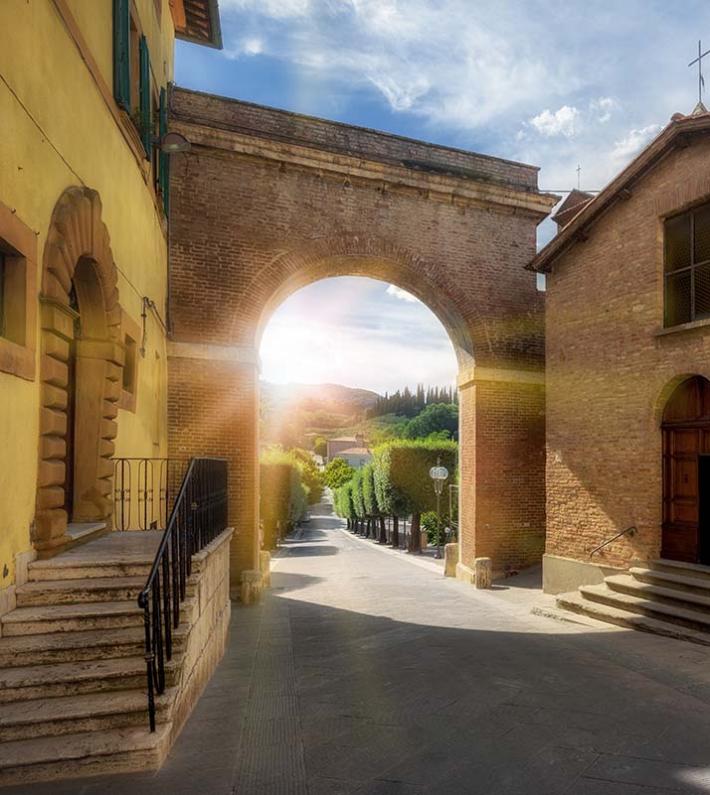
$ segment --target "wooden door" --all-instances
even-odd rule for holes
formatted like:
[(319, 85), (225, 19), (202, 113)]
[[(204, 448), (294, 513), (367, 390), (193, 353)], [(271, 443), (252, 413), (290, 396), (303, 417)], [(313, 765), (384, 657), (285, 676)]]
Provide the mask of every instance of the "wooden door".
[[(710, 546), (705, 538), (706, 519), (710, 519), (703, 500), (701, 504), (701, 494), (706, 492), (710, 471), (704, 460), (701, 467), (701, 456), (710, 455), (710, 382), (700, 377), (694, 377), (682, 383), (671, 396), (664, 413), (663, 432), (663, 520), (661, 554), (664, 558), (695, 563), (703, 562), (710, 550)], [(701, 492), (701, 485), (705, 485), (706, 489)]]

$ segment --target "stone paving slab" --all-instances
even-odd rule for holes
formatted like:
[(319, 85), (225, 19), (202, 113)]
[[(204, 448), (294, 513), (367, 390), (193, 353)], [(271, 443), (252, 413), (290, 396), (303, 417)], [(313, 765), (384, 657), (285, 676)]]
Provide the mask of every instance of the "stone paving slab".
[(507, 580), (485, 593), (414, 564), (398, 553), (384, 554), (374, 545), (351, 537), (324, 506), (299, 538), (289, 542), (274, 563), (273, 590), (259, 607), (234, 609), (228, 650), (161, 772), (28, 786), (3, 792), (27, 795), (143, 795), (149, 793), (206, 793), (218, 795), (457, 795), (658, 795), (672, 793), (710, 793), (710, 650), (682, 642), (623, 630), (554, 621), (528, 612), (540, 598), (534, 573)]

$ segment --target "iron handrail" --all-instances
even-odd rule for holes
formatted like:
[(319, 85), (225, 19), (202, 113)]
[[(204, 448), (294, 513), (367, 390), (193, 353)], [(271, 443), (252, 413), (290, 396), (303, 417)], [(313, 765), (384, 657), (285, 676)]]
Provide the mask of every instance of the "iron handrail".
[(138, 605), (144, 612), (145, 652), (149, 722), (151, 732), (155, 731), (155, 696), (164, 693), (166, 683), (165, 664), (172, 659), (173, 632), (179, 628), (181, 603), (185, 600), (187, 582), (192, 570), (192, 556), (216, 538), (227, 527), (227, 463), (225, 459), (209, 458), (191, 459), (182, 482), (144, 587), (138, 595)]
[(590, 559), (599, 551), (619, 538), (627, 534), (628, 533), (631, 537), (637, 532), (637, 528), (635, 526), (631, 526), (618, 533), (614, 536), (605, 541), (593, 550), (591, 552), (589, 556)]

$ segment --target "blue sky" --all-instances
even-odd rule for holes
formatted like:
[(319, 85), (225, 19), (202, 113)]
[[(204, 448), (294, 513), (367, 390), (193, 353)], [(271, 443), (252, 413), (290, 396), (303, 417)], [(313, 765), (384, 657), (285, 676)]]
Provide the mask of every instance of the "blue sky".
[[(581, 165), (581, 188), (600, 189), (664, 126), (675, 111), (690, 112), (697, 100), (697, 77), (686, 65), (695, 56), (698, 38), (704, 38), (710, 48), (710, 3), (693, 0), (658, 1), (652, 0), (533, 0), (482, 2), (475, 0), (220, 0), (225, 49), (221, 52), (178, 43), (176, 80), (180, 85), (540, 165), (540, 186), (557, 191), (577, 186), (577, 164)], [(382, 285), (370, 284), (360, 327), (356, 311), (348, 328), (359, 346), (371, 331), (371, 315), (380, 317), (393, 302), (412, 319), (411, 354), (434, 333), (420, 304), (395, 298)], [(343, 289), (339, 279), (308, 288), (336, 302)], [(264, 363), (264, 377), (277, 381), (278, 362)], [(352, 371), (351, 384), (367, 386), (368, 372)], [(401, 357), (398, 331), (392, 330), (392, 355)], [(549, 223), (541, 229), (542, 242), (549, 236)], [(432, 369), (431, 382), (441, 374)]]

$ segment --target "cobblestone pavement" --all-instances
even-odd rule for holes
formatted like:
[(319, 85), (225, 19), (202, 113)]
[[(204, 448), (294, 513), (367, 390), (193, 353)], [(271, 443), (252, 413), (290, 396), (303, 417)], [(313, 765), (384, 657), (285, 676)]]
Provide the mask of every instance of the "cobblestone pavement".
[(425, 793), (489, 795), (658, 795), (665, 793), (710, 793), (710, 649), (618, 629), (602, 630), (529, 615), (530, 602), (539, 595), (509, 580), (490, 591), (479, 591), (348, 534), (323, 505), (300, 539), (289, 543), (274, 564), (273, 588), (260, 607), (234, 609), (228, 651), (161, 772), (38, 785), (13, 791), (27, 795), (185, 793), (260, 795), (418, 795)]

